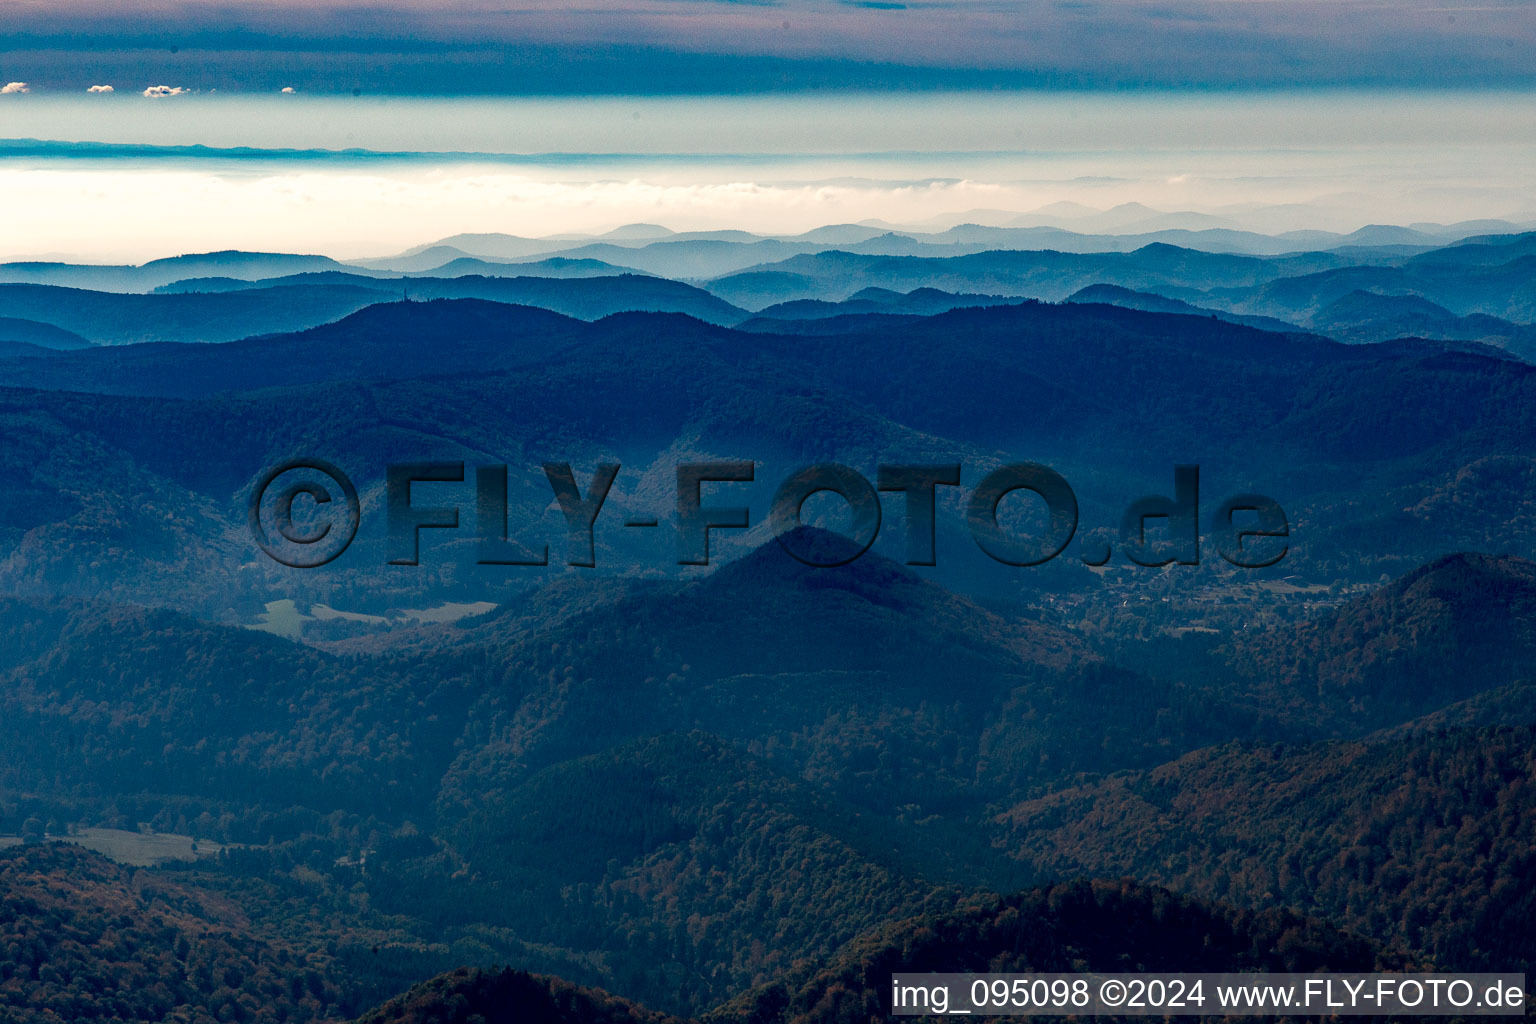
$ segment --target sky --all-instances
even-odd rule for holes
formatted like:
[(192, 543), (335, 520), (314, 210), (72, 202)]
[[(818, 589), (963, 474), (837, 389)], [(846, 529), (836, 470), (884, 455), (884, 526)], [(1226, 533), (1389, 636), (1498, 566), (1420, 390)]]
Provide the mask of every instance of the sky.
[(1209, 216), (1211, 225), (1266, 231), (1497, 218), (1536, 225), (1531, 163), (1536, 150), (1536, 5), (1518, 0), (842, 0), (488, 0), (391, 4), (360, 0), (109, 0), (0, 0), (0, 259), (57, 258), (106, 263), (225, 248), (320, 252), (339, 257), (384, 255), (462, 231), (599, 232), (637, 221), (682, 230), (741, 228), (774, 234), (871, 219), (900, 224), (1000, 223), (1064, 202), (1104, 211), (1124, 202)]
[(100, 83), (137, 92), (155, 86), (201, 90), (411, 95), (710, 94), (812, 89), (1229, 88), (1361, 85), (1419, 87), (1536, 85), (1536, 12), (1527, 0), (501, 0), (386, 2), (366, 0), (0, 0), (0, 75), (36, 88), (76, 92)]
[(1063, 202), (1103, 210), (1125, 203), (1207, 214), (1210, 224), (1272, 233), (1307, 228), (1349, 232), (1370, 223), (1454, 222), (1484, 217), (1536, 223), (1536, 105), (1526, 93), (1332, 92), (1241, 94), (961, 93), (687, 97), (384, 98), (197, 95), (152, 99), (126, 94), (54, 97), (28, 93), (0, 96), (0, 121), (12, 139), (86, 139), (102, 145), (0, 142), (0, 257), (128, 261), (225, 248), (317, 252), (342, 258), (385, 255), (460, 232), (497, 231), (528, 236), (603, 231), (632, 222), (658, 223), (675, 230), (738, 228), (776, 234), (873, 219), (900, 224), (998, 223)]

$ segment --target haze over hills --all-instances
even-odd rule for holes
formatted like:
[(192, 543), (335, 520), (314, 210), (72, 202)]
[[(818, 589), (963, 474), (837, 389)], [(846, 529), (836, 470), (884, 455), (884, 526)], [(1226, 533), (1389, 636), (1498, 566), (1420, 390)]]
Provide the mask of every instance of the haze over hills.
[(107, 292), (44, 284), (0, 284), (0, 316), (36, 320), (79, 335), (96, 344), (115, 345), (160, 341), (224, 342), (259, 334), (294, 330), (334, 320), (385, 298), (381, 292), (366, 287), (342, 286), (261, 288), (217, 294), (168, 295)]
[[(857, 224), (828, 225), (795, 235), (764, 235), (738, 231), (675, 232), (654, 224), (627, 225), (600, 235), (558, 235), (537, 239), (490, 233), (456, 235), (410, 249), (398, 256), (351, 261), (357, 265), (385, 269), (431, 269), (424, 261), (444, 255), (516, 260), (592, 245), (643, 251), (656, 243), (721, 242), (770, 242), (793, 246), (857, 247), (892, 235), (928, 246), (985, 243), (992, 248), (1049, 248), (1072, 252), (1129, 251), (1157, 241), (1210, 251), (1268, 255), (1311, 250), (1394, 246), (1404, 250), (1432, 249), (1472, 237), (1515, 233), (1532, 228), (1506, 220), (1469, 221), (1451, 225), (1421, 223), (1406, 227), (1373, 224), (1350, 232), (1307, 230), (1275, 231), (1248, 212), (1220, 215), (1158, 211), (1136, 202), (1101, 211), (1066, 202), (1029, 213), (977, 209), (911, 225), (872, 220)], [(408, 268), (408, 259), (421, 262)]]
[(1283, 332), (1300, 332), (1302, 328), (1282, 320), (1259, 316), (1244, 316), (1201, 306), (1149, 292), (1143, 292), (1108, 284), (1089, 285), (1073, 294), (1065, 301), (1083, 303), (1100, 303), (1153, 312), (1174, 313), (1190, 315), (1204, 315), (1264, 330)]
[[(1267, 1008), (1278, 1024), (1399, 1010), (1515, 1015), (1536, 996), (1536, 55), (1536, 2), (1318, 0), (1000, 3), (995, 0), (228, 0), (0, 2), (0, 298), (0, 1024), (854, 1024), (988, 1014), (974, 976), (1001, 972), (1014, 1015), (1133, 1024)], [(1338, 979), (1370, 972), (1395, 978), (1403, 1007)], [(1119, 1005), (1099, 973), (1143, 975)], [(1209, 976), (1271, 975), (1234, 989)]]
[(1320, 332), (1347, 341), (1372, 341), (1403, 337), (1431, 338), (1436, 340), (1475, 342), (1492, 346), (1529, 361), (1536, 359), (1536, 332), (1528, 325), (1516, 324), (1498, 317), (1477, 313), (1459, 317), (1448, 310), (1416, 295), (1391, 296), (1357, 290), (1333, 302), (1308, 319), (1309, 325)]
[(151, 342), (225, 342), (258, 335), (293, 331), (332, 322), (368, 306), (403, 298), (477, 298), (512, 304), (530, 304), (589, 319), (626, 311), (685, 312), (713, 322), (736, 322), (746, 313), (700, 289), (678, 282), (629, 274), (598, 278), (559, 278), (553, 277), (413, 279), (405, 285), (328, 273), (315, 282), (304, 276), (275, 279), (255, 287), (182, 292), (161, 290), (151, 294), (121, 294), (76, 290), (47, 285), (0, 285), (0, 310), (46, 322), (107, 346)]
[[(1113, 544), (1123, 506), (1139, 494), (1168, 493), (1172, 463), (1197, 443), (1209, 503), (1245, 487), (1272, 492), (1295, 522), (1308, 522), (1284, 568), (1317, 586), (1356, 585), (1430, 561), (1449, 546), (1536, 554), (1536, 533), (1524, 509), (1535, 382), (1524, 363), (1421, 344), (1346, 345), (1198, 317), (1084, 304), (1026, 304), (960, 309), (928, 318), (833, 318), (835, 345), (769, 329), (739, 332), (668, 314), (620, 314), (590, 323), (527, 307), (471, 300), (379, 304), (329, 326), (219, 346), (131, 345), (0, 359), (0, 382), (13, 390), (8, 415), (41, 445), (37, 453), (13, 443), (14, 499), (0, 519), (18, 542), (2, 573), (26, 593), (113, 593), (246, 622), (263, 603), (288, 598), (371, 615), (506, 598), (559, 573), (563, 529), (541, 463), (572, 461), (584, 482), (600, 460), (624, 465), (595, 534), (597, 561), (604, 574), (679, 575), (671, 532), (676, 462), (731, 454), (758, 462), (758, 480), (736, 490), (753, 509), (753, 531), (717, 533), (718, 557), (728, 560), (768, 539), (765, 516), (776, 483), (795, 468), (832, 456), (873, 475), (877, 462), (900, 458), (964, 463), (966, 488), (1002, 461), (1040, 452), (1070, 480), (1079, 500), (1081, 537)], [(456, 570), (403, 573), (386, 566), (383, 470), (403, 457), (510, 464), (508, 521), (554, 547), (552, 569), (475, 566), (472, 483), (440, 490), (464, 509), (464, 529), (426, 537), (431, 561)], [(355, 476), (362, 496), (362, 527), (355, 547), (327, 573), (293, 574), (252, 555), (244, 524), (247, 489), (266, 467), (297, 453), (320, 452)], [(1152, 582), (1120, 559), (1103, 578), (1074, 563), (1076, 547), (1037, 574), (1017, 573), (984, 557), (966, 531), (958, 495), (940, 494), (938, 579), (964, 591), (1043, 606), (1045, 593), (1105, 595)], [(197, 508), (194, 517), (145, 514), (163, 543), (125, 546), (102, 494), (118, 495), (138, 509)], [(121, 553), (87, 573), (53, 537)], [(876, 549), (902, 558), (900, 520), (893, 518)], [(662, 516), (663, 531), (637, 532), (621, 527), (626, 515)], [(121, 467), (103, 482), (73, 464), (90, 451), (90, 464)], [(1200, 587), (1223, 585), (1219, 561), (1199, 570)], [(1171, 453), (1161, 466), (1146, 462), (1149, 444)], [(182, 573), (182, 585), (166, 595), (166, 573)]]
[(325, 256), (226, 251), (164, 258), (136, 266), (105, 266), (34, 262), (0, 264), (0, 282), (19, 284), (48, 284), (110, 292), (145, 292), (175, 281), (191, 277), (218, 276), (248, 281), (290, 274), (337, 269), (342, 265)]
[(408, 293), (415, 278), (483, 276), (489, 277), (579, 278), (599, 276), (640, 275), (639, 271), (607, 264), (597, 260), (554, 257), (524, 262), (491, 261), (457, 254), (444, 263), (433, 263), (429, 269), (413, 272), (394, 272), (371, 270), (355, 265), (248, 280), (228, 277), (204, 277), (182, 278), (150, 290), (154, 293), (189, 293), (234, 291), (288, 284), (352, 284), (365, 287), (374, 287), (391, 294)]
[[(1536, 718), (1536, 368), (1528, 363), (1531, 235), (1485, 237), (1503, 225), (1372, 227), (1351, 236), (1239, 241), (1249, 222), (1110, 210), (1097, 240), (1049, 225), (834, 226), (784, 239), (637, 225), (597, 238), (460, 235), (372, 266), (231, 252), (124, 268), (7, 270), (48, 279), (0, 287), (0, 765), (0, 848), (0, 922), (0, 1003), (30, 1024), (88, 1007), (129, 1020), (496, 1020), (510, 998), (561, 1024), (831, 1024), (883, 1014), (889, 972), (909, 969), (1526, 969), (1536, 961), (1529, 839)], [(248, 525), (253, 491), (266, 469), (296, 456), (333, 462), (357, 486), (359, 529), (347, 551), (319, 569), (292, 569), (264, 555)], [(1061, 554), (1039, 567), (1003, 565), (976, 542), (969, 505), (986, 473), (1032, 460), (1070, 482), (1077, 524)], [(835, 495), (815, 494), (781, 544), (768, 512), (780, 483), (801, 467), (833, 461), (878, 483), (880, 465), (960, 466), (960, 484), (935, 486), (932, 564), (905, 564), (924, 524), (900, 492), (880, 492), (880, 535), (865, 553)], [(702, 507), (747, 507), (749, 526), (709, 531), (710, 566), (679, 564), (678, 465), (749, 460), (754, 478), (701, 484)], [(399, 564), (389, 527), (387, 465), (462, 462), (462, 479), (419, 480), (406, 497), (458, 526), (419, 530), (417, 565)], [(1239, 494), (1269, 496), (1285, 511), (1285, 534), (1242, 541), (1283, 560), (1250, 570), (1222, 559), (1217, 508)], [(567, 463), (587, 499), (604, 464), (619, 464), (590, 536), (574, 540), (545, 464)], [(998, 501), (999, 529), (1033, 537), (1048, 520), (1027, 490)], [(1175, 516), (1175, 465), (1200, 465), (1193, 539)], [(127, 863), (173, 841), (193, 859), (136, 868), (65, 845), (73, 833)], [(341, 503), (287, 492), (301, 532)], [(482, 562), (486, 537), (520, 542), (533, 565)], [(1145, 244), (1146, 232), (1185, 232), (1191, 245)], [(1126, 510), (1146, 495), (1156, 511), (1126, 528)]]
[[(950, 225), (936, 231), (886, 230), (880, 226), (835, 225), (794, 236), (770, 237), (735, 231), (675, 232), (645, 224), (599, 236), (458, 236), (410, 250), (398, 258), (336, 262), (325, 257), (233, 252), (180, 256), (127, 268), (35, 263), (0, 265), (0, 281), (120, 293), (155, 293), (166, 298), (113, 300), (92, 292), (0, 289), (0, 315), (40, 321), (100, 342), (218, 340), (326, 323), (374, 298), (477, 298), (537, 305), (585, 319), (631, 310), (681, 311), (719, 324), (795, 320), (880, 312), (919, 316), (983, 302), (1085, 298), (1160, 311), (1205, 312), (1268, 329), (1298, 328), (1349, 342), (1385, 341), (1405, 337), (1497, 347), (1523, 358), (1531, 354), (1530, 234), (1488, 232), (1516, 228), (1511, 222), (1485, 221), (1447, 227), (1374, 225), (1347, 235), (1293, 231), (1273, 238), (1214, 227), (1086, 236), (1047, 226)], [(1157, 217), (1140, 207), (1106, 213), (1110, 225)], [(832, 325), (797, 325), (793, 333), (826, 333)], [(215, 296), (250, 291), (242, 301)], [(271, 288), (307, 289), (268, 294)]]

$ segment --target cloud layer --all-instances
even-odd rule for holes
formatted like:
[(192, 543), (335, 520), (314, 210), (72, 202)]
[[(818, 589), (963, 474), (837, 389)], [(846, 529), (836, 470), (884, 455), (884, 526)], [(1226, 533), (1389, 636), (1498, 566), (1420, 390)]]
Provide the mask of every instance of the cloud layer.
[(845, 0), (489, 0), (468, 6), (439, 0), (269, 0), (190, 5), (154, 0), (128, 8), (101, 0), (61, 0), (0, 9), (0, 52), (35, 83), (70, 85), (82, 66), (143, 81), (182, 80), (199, 89), (274, 91), (288, 85), (307, 93), (720, 93), (818, 87), (1085, 87), (1363, 84), (1536, 86), (1536, 5), (1516, 0), (920, 0), (875, 4)]

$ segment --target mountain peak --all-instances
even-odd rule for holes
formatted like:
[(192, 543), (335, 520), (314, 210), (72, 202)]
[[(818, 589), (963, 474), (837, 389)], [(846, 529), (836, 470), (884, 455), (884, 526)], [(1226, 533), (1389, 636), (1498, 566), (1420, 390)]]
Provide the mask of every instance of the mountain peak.
[[(749, 581), (753, 585), (794, 583), (810, 575), (819, 575), (816, 586), (834, 585), (849, 589), (873, 588), (883, 593), (894, 587), (924, 587), (929, 586), (908, 570), (887, 558), (869, 551), (861, 552), (859, 545), (842, 534), (809, 526), (799, 526), (780, 539), (772, 539), (740, 558), (721, 566), (711, 577), (711, 582), (733, 584)], [(803, 561), (791, 554), (789, 547), (804, 555), (813, 565)]]
[(1485, 611), (1500, 615), (1523, 610), (1536, 612), (1536, 562), (1509, 555), (1494, 556), (1475, 552), (1457, 552), (1442, 557), (1408, 574), (1384, 588), (1382, 595), (1397, 600), (1429, 597), (1454, 602), (1475, 615)]
[(607, 239), (648, 239), (668, 237), (677, 234), (672, 230), (660, 225), (645, 223), (634, 223), (619, 227), (596, 236)]
[(1536, 656), (1536, 563), (1515, 557), (1462, 552), (1443, 556), (1314, 620), (1255, 640), (1237, 660), (1250, 678), (1271, 678), (1289, 699), (1318, 700), (1318, 712), (1334, 725), (1354, 717), (1379, 726), (1393, 725), (1477, 693), (1528, 677)]

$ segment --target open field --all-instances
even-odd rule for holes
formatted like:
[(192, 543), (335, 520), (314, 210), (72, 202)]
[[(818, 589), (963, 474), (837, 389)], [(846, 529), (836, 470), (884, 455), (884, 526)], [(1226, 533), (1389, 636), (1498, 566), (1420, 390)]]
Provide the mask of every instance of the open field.
[[(87, 828), (69, 836), (50, 836), (46, 841), (72, 843), (101, 854), (121, 864), (134, 867), (150, 867), (171, 862), (187, 862), (214, 857), (226, 847), (220, 844), (197, 840), (183, 835), (98, 828)], [(20, 836), (0, 836), (0, 849), (21, 845), (23, 841)]]

